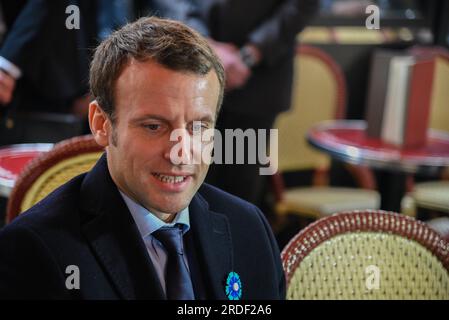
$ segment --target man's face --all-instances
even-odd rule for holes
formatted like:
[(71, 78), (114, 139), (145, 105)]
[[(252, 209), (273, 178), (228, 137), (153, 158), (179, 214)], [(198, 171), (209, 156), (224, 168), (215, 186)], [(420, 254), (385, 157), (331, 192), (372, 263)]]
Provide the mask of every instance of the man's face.
[(213, 128), (219, 93), (219, 81), (214, 71), (204, 76), (174, 71), (153, 62), (139, 62), (131, 59), (130, 64), (126, 66), (116, 82), (115, 95), (116, 120), (108, 134), (107, 154), (109, 170), (114, 181), (121, 191), (146, 208), (165, 220), (170, 220), (174, 214), (187, 207), (205, 178), (209, 166), (201, 160), (200, 164), (183, 163), (176, 165), (171, 161), (170, 154), (172, 148), (179, 141), (170, 141), (170, 136), (173, 130), (180, 129), (183, 134), (192, 136), (194, 121), (201, 121), (202, 128)]

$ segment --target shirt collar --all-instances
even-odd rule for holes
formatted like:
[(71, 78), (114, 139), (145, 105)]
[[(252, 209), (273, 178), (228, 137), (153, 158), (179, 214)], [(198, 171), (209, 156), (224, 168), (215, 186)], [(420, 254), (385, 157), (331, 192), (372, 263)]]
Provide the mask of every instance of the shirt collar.
[(184, 235), (190, 228), (189, 209), (188, 207), (177, 213), (174, 219), (171, 223), (167, 223), (161, 220), (155, 215), (145, 208), (130, 198), (119, 190), (120, 193), (132, 215), (135, 222), (143, 239), (144, 238), (163, 227), (171, 227), (177, 224), (181, 226)]

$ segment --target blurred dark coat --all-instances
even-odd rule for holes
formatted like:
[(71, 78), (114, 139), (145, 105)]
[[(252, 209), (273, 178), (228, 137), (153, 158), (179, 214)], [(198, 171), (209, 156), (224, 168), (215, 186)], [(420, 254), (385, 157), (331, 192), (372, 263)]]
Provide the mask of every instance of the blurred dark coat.
[(313, 17), (318, 7), (317, 0), (198, 0), (193, 2), (197, 9), (187, 20), (188, 24), (217, 41), (230, 42), (240, 47), (247, 42), (253, 43), (262, 51), (263, 59), (262, 63), (254, 69), (251, 77), (248, 82), (243, 88), (231, 91), (225, 95), (224, 111), (273, 117), (280, 112), (288, 109), (290, 104), (293, 70), (293, 61), (296, 36)]

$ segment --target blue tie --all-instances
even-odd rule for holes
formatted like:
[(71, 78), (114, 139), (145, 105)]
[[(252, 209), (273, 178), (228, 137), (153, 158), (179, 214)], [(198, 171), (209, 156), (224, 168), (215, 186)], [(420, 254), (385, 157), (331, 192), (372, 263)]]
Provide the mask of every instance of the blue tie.
[(155, 238), (160, 241), (166, 250), (167, 254), (167, 262), (165, 278), (166, 284), (166, 295), (168, 300), (194, 300), (194, 293), (190, 275), (183, 257), (183, 247), (182, 230), (177, 227), (164, 227), (152, 233)]

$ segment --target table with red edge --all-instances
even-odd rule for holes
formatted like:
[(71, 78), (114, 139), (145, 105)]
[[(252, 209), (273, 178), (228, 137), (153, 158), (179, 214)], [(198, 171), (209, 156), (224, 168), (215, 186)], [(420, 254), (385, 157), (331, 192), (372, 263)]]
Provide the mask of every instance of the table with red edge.
[(382, 197), (381, 209), (400, 212), (400, 202), (406, 191), (406, 175), (416, 173), (436, 175), (442, 167), (449, 167), (449, 133), (430, 129), (428, 132), (427, 143), (423, 146), (416, 148), (401, 148), (384, 142), (379, 139), (366, 136), (366, 122), (362, 120), (331, 120), (329, 121), (321, 122), (311, 128), (308, 133), (307, 140), (311, 145), (328, 154), (334, 159), (353, 164), (369, 166), (381, 173), (377, 181), (378, 187)]
[(8, 197), (13, 187), (18, 176), (29, 162), (44, 152), (49, 151), (53, 146), (53, 144), (41, 143), (21, 144), (6, 146), (0, 148), (0, 196), (4, 197)]

